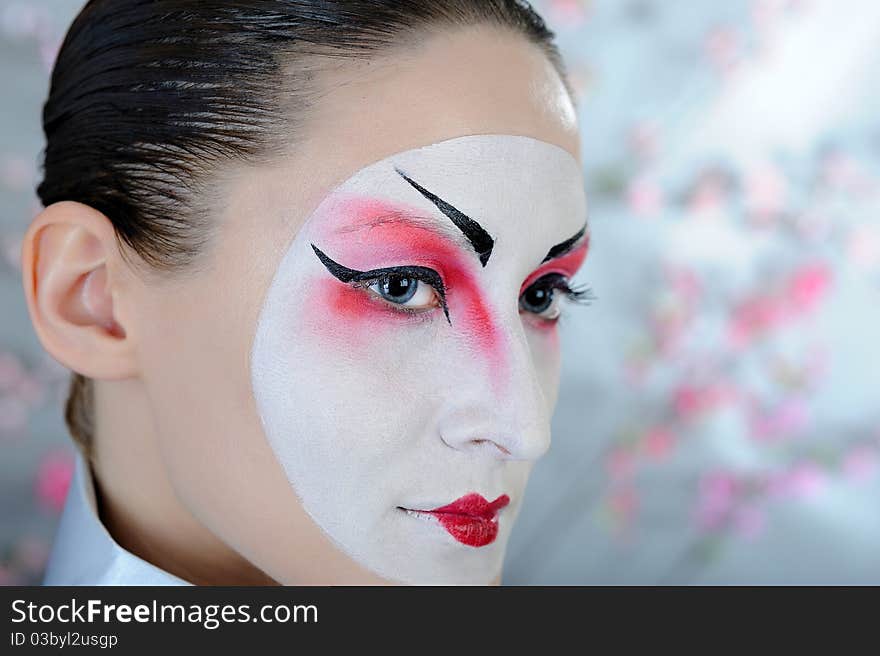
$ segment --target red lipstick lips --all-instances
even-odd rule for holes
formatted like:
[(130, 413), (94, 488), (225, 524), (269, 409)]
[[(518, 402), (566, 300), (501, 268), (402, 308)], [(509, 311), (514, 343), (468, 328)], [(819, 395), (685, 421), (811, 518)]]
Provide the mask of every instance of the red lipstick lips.
[(510, 500), (507, 494), (503, 494), (490, 503), (478, 493), (470, 493), (446, 505), (431, 510), (421, 511), (409, 511), (434, 516), (453, 538), (466, 545), (476, 547), (486, 546), (496, 539), (498, 532), (498, 512), (509, 504)]

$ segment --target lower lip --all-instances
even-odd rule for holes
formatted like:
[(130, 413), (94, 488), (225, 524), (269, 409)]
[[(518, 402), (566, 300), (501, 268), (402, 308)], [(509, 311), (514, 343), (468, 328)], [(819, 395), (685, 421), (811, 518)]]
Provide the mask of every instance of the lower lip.
[(484, 513), (480, 516), (443, 510), (425, 511), (416, 511), (408, 510), (408, 512), (419, 515), (427, 515), (436, 518), (440, 524), (454, 539), (465, 545), (475, 547), (487, 546), (496, 540), (499, 529), (497, 511), (509, 504), (509, 497), (503, 495), (490, 504), (495, 508), (492, 512)]

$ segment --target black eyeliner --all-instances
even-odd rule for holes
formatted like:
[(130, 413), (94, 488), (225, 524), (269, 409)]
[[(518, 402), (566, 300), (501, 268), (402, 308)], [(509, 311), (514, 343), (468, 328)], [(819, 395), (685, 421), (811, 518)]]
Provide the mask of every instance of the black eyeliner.
[(312, 249), (325, 267), (333, 276), (342, 282), (350, 284), (355, 284), (380, 281), (394, 275), (419, 280), (432, 286), (440, 296), (440, 303), (448, 322), (452, 325), (446, 300), (446, 289), (441, 277), (434, 269), (420, 266), (399, 266), (383, 268), (366, 271), (360, 271), (346, 267), (333, 260), (312, 243)]

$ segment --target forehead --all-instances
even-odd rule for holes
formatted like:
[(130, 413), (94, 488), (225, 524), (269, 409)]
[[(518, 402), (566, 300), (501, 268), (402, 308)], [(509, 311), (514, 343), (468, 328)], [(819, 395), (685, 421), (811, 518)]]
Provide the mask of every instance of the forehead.
[(499, 243), (514, 238), (536, 242), (536, 246), (552, 245), (570, 237), (585, 225), (587, 210), (581, 171), (577, 159), (560, 147), (528, 137), (508, 135), (475, 135), (456, 138), (395, 154), (362, 169), (332, 191), (307, 223), (308, 231), (350, 232), (353, 225), (393, 219), (386, 211), (373, 211), (371, 216), (352, 216), (352, 199), (363, 201), (359, 206), (377, 208), (399, 208), (401, 213), (413, 215), (417, 223), (430, 223), (461, 243), (465, 236), (438, 206), (447, 204), (477, 223)]

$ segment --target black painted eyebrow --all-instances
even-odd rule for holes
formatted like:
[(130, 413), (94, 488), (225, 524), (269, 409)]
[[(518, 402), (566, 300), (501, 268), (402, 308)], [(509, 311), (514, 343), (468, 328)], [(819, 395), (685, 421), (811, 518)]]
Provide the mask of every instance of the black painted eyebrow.
[(587, 226), (586, 223), (580, 231), (570, 238), (552, 247), (548, 253), (542, 261), (542, 264), (562, 256), (573, 250), (573, 249), (581, 240), (585, 235), (587, 231)]
[(469, 217), (449, 203), (440, 198), (417, 183), (399, 169), (395, 168), (396, 172), (422, 195), (429, 200), (460, 229), (467, 238), (478, 255), (482, 266), (486, 266), (491, 256), (494, 246), (494, 240), (479, 223)]

